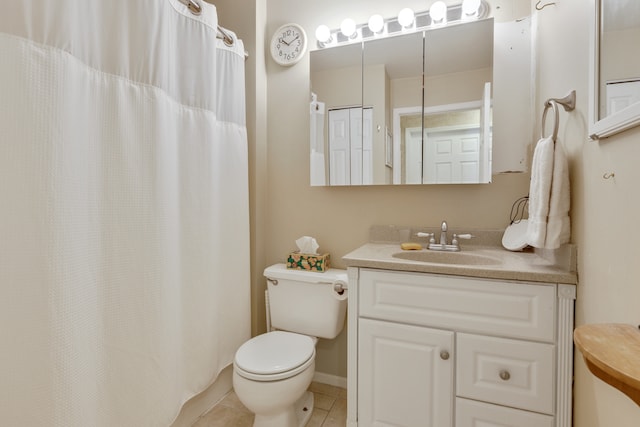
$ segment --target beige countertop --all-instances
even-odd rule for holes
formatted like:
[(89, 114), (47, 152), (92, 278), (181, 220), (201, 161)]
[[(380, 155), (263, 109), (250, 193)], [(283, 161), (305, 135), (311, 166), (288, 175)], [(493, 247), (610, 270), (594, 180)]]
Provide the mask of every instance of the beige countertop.
[(408, 252), (402, 250), (399, 243), (382, 242), (378, 243), (367, 243), (347, 254), (342, 259), (348, 267), (361, 267), (390, 270), (431, 273), (497, 279), (553, 283), (577, 284), (577, 275), (573, 266), (575, 262), (575, 248), (564, 248), (562, 252), (571, 252), (557, 255), (542, 254), (531, 249), (520, 252), (511, 252), (499, 246), (487, 246), (471, 245), (463, 246), (460, 253), (475, 254), (499, 259), (501, 262), (491, 265), (444, 264), (432, 262), (413, 261), (394, 257), (393, 253)]

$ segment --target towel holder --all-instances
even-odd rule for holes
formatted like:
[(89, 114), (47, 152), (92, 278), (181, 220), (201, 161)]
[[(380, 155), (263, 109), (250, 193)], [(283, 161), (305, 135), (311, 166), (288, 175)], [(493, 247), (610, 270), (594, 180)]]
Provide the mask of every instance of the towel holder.
[(554, 142), (557, 138), (559, 123), (559, 117), (558, 104), (562, 105), (566, 111), (571, 111), (575, 109), (576, 99), (576, 93), (573, 89), (569, 94), (562, 98), (551, 98), (546, 101), (544, 105), (544, 109), (542, 119), (542, 130), (541, 134), (544, 139), (546, 116), (549, 109), (553, 109), (554, 115), (554, 121), (553, 132), (552, 137)]

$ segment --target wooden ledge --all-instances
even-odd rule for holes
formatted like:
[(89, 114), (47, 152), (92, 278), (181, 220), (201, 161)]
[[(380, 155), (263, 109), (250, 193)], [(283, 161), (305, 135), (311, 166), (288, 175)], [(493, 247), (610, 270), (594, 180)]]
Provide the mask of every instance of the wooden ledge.
[(629, 396), (636, 404), (640, 405), (640, 330), (635, 326), (624, 324), (591, 324), (577, 327), (574, 332), (574, 341), (577, 347), (582, 353), (589, 370), (597, 377)]

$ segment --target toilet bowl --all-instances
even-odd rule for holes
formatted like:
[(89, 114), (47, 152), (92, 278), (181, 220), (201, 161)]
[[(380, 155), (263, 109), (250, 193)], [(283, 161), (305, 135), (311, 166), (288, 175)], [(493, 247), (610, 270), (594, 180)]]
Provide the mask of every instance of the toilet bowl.
[(315, 369), (315, 341), (310, 337), (295, 333), (280, 331), (274, 331), (256, 337), (243, 344), (235, 355), (234, 366), (233, 384), (237, 396), (249, 410), (255, 414), (254, 427), (295, 427), (304, 426), (310, 418), (313, 407), (313, 394), (306, 391), (312, 380)]
[(307, 390), (313, 378), (315, 370), (315, 346), (319, 338), (334, 339), (343, 330), (346, 312), (346, 296), (347, 276), (344, 270), (330, 269), (324, 273), (289, 270), (282, 263), (264, 269), (267, 280), (267, 312), (268, 322), (274, 330), (255, 337), (246, 342), (237, 350), (234, 360), (233, 385), (238, 398), (255, 416), (253, 427), (303, 427), (311, 416), (313, 408), (313, 394)]

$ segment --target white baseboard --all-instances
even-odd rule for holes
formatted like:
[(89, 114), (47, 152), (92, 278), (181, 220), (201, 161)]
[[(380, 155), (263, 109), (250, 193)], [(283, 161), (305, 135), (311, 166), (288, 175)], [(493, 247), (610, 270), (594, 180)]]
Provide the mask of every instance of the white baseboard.
[(318, 372), (314, 373), (313, 381), (320, 383), (334, 386), (343, 388), (347, 389), (347, 378), (329, 374)]

